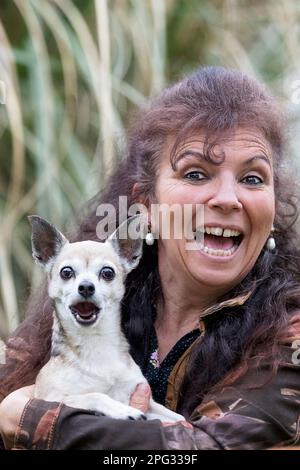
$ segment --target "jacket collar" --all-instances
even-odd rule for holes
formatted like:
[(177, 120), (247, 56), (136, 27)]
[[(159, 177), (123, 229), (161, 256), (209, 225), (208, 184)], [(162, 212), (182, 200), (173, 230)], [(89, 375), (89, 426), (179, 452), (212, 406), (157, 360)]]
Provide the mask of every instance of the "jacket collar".
[(223, 301), (212, 306), (208, 308), (201, 314), (201, 318), (205, 317), (222, 309), (226, 307), (242, 306), (249, 298), (252, 294), (254, 290), (255, 289), (253, 289), (248, 292), (239, 295), (233, 298)]
[(233, 307), (240, 306), (244, 305), (253, 293), (255, 289), (255, 287), (250, 290), (250, 291), (237, 295), (237, 296), (230, 299), (225, 300), (215, 304), (213, 306), (209, 307), (201, 313), (201, 315), (199, 319), (199, 328), (202, 333), (205, 329), (205, 324), (203, 320), (208, 316), (224, 308), (229, 307)]
[(193, 348), (202, 338), (205, 333), (205, 323), (203, 320), (208, 316), (226, 307), (242, 306), (250, 297), (256, 288), (254, 287), (249, 291), (238, 295), (230, 299), (225, 300), (214, 305), (206, 309), (201, 315), (199, 322), (200, 335), (183, 354), (174, 367), (168, 379), (168, 385), (165, 403), (167, 407), (174, 411), (176, 411), (181, 385), (185, 372), (190, 354)]

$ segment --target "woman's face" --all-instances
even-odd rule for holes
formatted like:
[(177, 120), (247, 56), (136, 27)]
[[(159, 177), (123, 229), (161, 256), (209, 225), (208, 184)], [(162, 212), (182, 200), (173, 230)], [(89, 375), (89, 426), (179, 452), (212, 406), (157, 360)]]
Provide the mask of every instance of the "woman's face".
[[(202, 158), (204, 137), (200, 135), (189, 139), (176, 153), (176, 168), (174, 172), (170, 160), (171, 141), (162, 157), (156, 187), (156, 203), (172, 205), (176, 203), (182, 206), (186, 204), (203, 205), (204, 215), (204, 236), (203, 243), (198, 243), (196, 250), (187, 249), (187, 238), (177, 239), (158, 239), (160, 265), (165, 266), (188, 284), (198, 288), (202, 285), (222, 291), (226, 291), (239, 283), (249, 272), (255, 263), (270, 234), (275, 214), (275, 205), (271, 146), (258, 131), (240, 128), (227, 138), (221, 140), (214, 149), (215, 154), (223, 153), (223, 162), (218, 165), (206, 161)], [(195, 230), (196, 217), (194, 209), (192, 223)]]

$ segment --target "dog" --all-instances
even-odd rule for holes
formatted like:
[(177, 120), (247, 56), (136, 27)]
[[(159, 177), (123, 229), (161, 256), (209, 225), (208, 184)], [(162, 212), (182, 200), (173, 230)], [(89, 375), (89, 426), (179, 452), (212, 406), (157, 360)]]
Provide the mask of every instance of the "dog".
[(50, 223), (38, 216), (29, 216), (32, 229), (32, 254), (34, 259), (47, 272), (49, 297), (54, 301), (54, 316), (51, 355), (49, 360), (38, 374), (35, 386), (34, 397), (49, 401), (58, 401), (72, 407), (90, 410), (118, 419), (158, 419), (165, 422), (183, 421), (184, 417), (172, 411), (150, 399), (149, 411), (145, 414), (129, 405), (130, 398), (138, 384), (147, 382), (140, 369), (129, 353), (129, 345), (121, 329), (121, 310), (120, 306), (125, 290), (125, 281), (127, 274), (137, 266), (142, 255), (143, 239), (120, 238), (121, 229), (128, 228), (130, 219), (122, 224), (105, 242), (85, 241), (70, 243), (65, 236)]

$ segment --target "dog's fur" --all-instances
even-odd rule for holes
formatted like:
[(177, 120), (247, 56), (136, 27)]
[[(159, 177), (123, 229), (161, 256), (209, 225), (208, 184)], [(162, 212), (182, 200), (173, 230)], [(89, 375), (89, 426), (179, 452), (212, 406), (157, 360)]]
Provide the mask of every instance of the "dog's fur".
[[(37, 216), (31, 216), (33, 258), (47, 271), (49, 283), (49, 296), (55, 303), (51, 359), (42, 369), (37, 377), (34, 396), (45, 400), (62, 402), (73, 407), (94, 410), (114, 418), (127, 419), (145, 419), (144, 413), (128, 405), (137, 384), (147, 382), (137, 365), (129, 354), (129, 346), (121, 329), (120, 305), (125, 289), (124, 284), (127, 274), (138, 265), (142, 252), (142, 237), (136, 240), (119, 238), (119, 229), (103, 243), (91, 241), (71, 243), (52, 225)], [(149, 411), (146, 415), (147, 419), (157, 418), (163, 421), (172, 422), (185, 419), (151, 399)], [(112, 280), (105, 279), (101, 274), (103, 266), (112, 268), (115, 274)], [(70, 279), (63, 279), (61, 272), (64, 267), (72, 268)]]

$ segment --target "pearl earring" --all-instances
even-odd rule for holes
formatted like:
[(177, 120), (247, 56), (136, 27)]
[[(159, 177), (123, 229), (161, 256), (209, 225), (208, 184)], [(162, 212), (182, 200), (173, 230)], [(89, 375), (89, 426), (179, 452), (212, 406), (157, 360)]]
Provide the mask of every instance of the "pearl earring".
[(154, 234), (153, 236), (152, 232), (148, 232), (145, 237), (145, 240), (146, 244), (150, 246), (154, 244)]
[(267, 244), (267, 248), (269, 251), (273, 251), (276, 247), (276, 243), (274, 237), (273, 238), (274, 228), (272, 228), (270, 236), (268, 239)]

